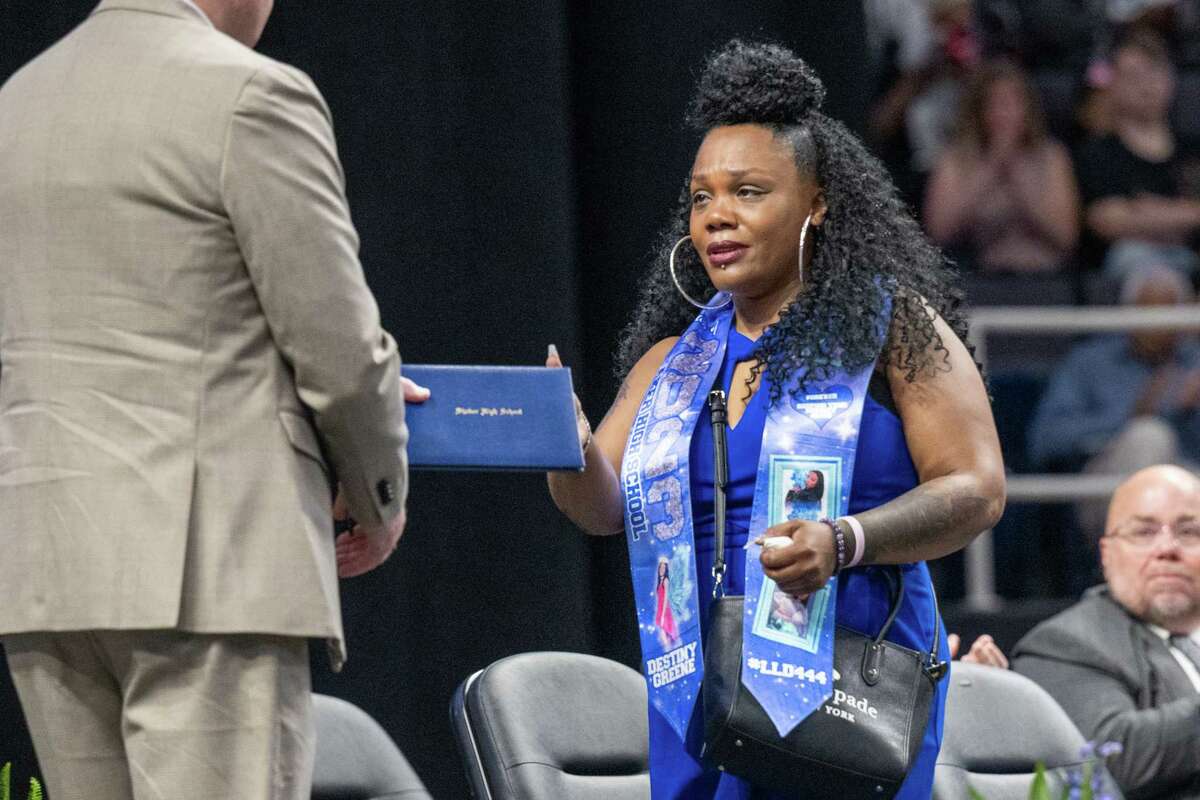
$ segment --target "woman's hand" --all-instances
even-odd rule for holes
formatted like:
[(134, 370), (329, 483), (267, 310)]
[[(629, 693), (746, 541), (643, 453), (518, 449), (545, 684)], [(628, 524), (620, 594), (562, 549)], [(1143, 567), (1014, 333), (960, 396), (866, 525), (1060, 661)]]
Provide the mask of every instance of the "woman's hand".
[(420, 386), (410, 379), (402, 376), (400, 380), (404, 399), (406, 403), (422, 403), (429, 399), (431, 392), (427, 387)]
[(822, 588), (833, 574), (836, 564), (834, 537), (827, 523), (795, 520), (779, 524), (768, 529), (757, 542), (761, 544), (765, 539), (775, 536), (787, 537), (793, 541), (789, 546), (764, 548), (759, 556), (766, 576), (774, 581), (782, 591), (802, 599)]
[[(577, 428), (581, 449), (586, 449), (592, 437), (592, 429), (590, 423), (583, 411), (582, 406), (577, 394), (573, 393), (573, 398), (576, 418)], [(554, 344), (549, 344), (545, 366), (549, 368), (563, 368), (559, 354)]]
[[(619, 477), (626, 442), (643, 395), (677, 339), (671, 338), (658, 343), (641, 358), (624, 381), (613, 404), (593, 434), (576, 396), (574, 400), (579, 441), (584, 450), (585, 466), (584, 471), (551, 471), (547, 475), (550, 492), (555, 503), (574, 523), (587, 532), (596, 535), (608, 535), (624, 533), (624, 499)], [(556, 368), (564, 366), (556, 350), (552, 344), (548, 349), (546, 367)]]

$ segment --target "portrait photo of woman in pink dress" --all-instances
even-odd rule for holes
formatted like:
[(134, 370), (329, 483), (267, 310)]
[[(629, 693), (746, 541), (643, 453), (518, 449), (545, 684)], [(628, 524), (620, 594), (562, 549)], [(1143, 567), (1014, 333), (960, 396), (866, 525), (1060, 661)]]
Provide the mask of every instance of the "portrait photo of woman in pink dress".
[(679, 633), (670, 602), (670, 569), (667, 557), (661, 557), (658, 562), (656, 587), (655, 591), (656, 603), (655, 623), (661, 641), (664, 647), (671, 647), (679, 640)]

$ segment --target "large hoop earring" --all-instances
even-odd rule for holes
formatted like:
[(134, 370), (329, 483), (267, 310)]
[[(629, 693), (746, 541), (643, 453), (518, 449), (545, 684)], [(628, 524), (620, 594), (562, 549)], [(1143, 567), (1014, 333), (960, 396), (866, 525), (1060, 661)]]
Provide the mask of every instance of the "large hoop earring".
[(806, 284), (804, 272), (805, 263), (804, 258), (805, 241), (812, 217), (812, 213), (810, 212), (803, 223), (799, 243), (799, 268), (800, 286), (802, 290)]
[[(686, 235), (675, 243), (670, 252), (669, 259), (669, 270), (671, 278), (677, 290), (688, 303), (702, 310), (713, 310), (721, 308), (731, 303), (731, 296), (726, 293), (723, 302), (712, 304), (704, 304), (694, 299), (684, 290), (677, 277), (675, 270), (675, 260), (677, 251), (680, 245), (691, 239), (691, 235)], [(724, 293), (716, 292), (714, 298)]]

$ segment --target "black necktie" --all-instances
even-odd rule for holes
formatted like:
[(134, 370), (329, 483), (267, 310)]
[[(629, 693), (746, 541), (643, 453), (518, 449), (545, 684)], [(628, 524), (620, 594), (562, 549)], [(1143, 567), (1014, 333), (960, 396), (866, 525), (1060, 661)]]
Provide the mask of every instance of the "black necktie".
[(1189, 636), (1183, 635), (1172, 635), (1170, 638), (1171, 645), (1180, 651), (1200, 670), (1200, 645), (1194, 639)]

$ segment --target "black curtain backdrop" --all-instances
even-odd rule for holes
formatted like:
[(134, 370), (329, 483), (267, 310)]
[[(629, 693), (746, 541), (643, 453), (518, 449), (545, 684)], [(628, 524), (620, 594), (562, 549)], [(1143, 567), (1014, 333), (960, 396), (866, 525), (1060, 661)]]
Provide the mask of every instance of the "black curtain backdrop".
[[(672, 212), (698, 140), (681, 125), (687, 99), (705, 54), (734, 35), (767, 37), (791, 45), (815, 65), (830, 89), (826, 110), (860, 130), (867, 96), (860, 4), (846, 0), (586, 3), (490, 4), (387, 0), (279, 0), (259, 50), (308, 71), (331, 105), (366, 274), (406, 362), (540, 364), (551, 341), (572, 367), (586, 409), (597, 422), (616, 392), (612, 356), (653, 240)], [(409, 528), (394, 559), (370, 575), (342, 583), (350, 662), (335, 676), (314, 647), (314, 689), (360, 704), (391, 733), (437, 799), (468, 795), (448, 721), (448, 702), (459, 681), (496, 659), (519, 652), (548, 649), (593, 652), (637, 666), (638, 648), (623, 539), (587, 539), (555, 511), (541, 475), (416, 473), (412, 479)], [(92, 10), (93, 0), (0, 0), (0, 82), (63, 35)], [(19, 785), (37, 769), (6, 670), (0, 668), (0, 761), (13, 760)]]

